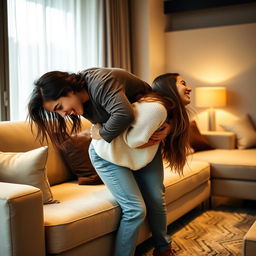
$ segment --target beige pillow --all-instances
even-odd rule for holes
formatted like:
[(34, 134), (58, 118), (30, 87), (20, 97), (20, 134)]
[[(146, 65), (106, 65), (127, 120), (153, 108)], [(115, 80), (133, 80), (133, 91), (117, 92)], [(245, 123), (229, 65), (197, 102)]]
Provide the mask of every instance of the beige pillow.
[(256, 132), (250, 120), (248, 115), (246, 115), (241, 118), (230, 122), (229, 123), (221, 124), (221, 125), (224, 129), (228, 131), (233, 132), (236, 134), (237, 142), (237, 147), (240, 149), (244, 149), (256, 146)]
[(45, 167), (47, 159), (48, 153), (48, 147), (44, 146), (27, 152), (0, 152), (0, 181), (4, 182), (31, 185), (38, 188), (42, 191), (43, 195), (43, 199), (44, 203), (49, 203), (53, 202), (53, 199), (48, 180)]

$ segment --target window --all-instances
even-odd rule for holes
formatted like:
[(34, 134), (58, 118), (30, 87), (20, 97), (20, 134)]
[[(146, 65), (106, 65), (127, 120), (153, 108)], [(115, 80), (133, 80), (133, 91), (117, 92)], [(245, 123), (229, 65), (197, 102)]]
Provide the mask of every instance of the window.
[(100, 1), (94, 0), (58, 0), (54, 1), (40, 0), (8, 0), (8, 27), (9, 59), (10, 99), (10, 120), (25, 120), (27, 115), (27, 103), (33, 87), (33, 82), (39, 77), (46, 72), (54, 70), (58, 70), (72, 72), (77, 72), (88, 67), (98, 66), (102, 66), (100, 55), (101, 51), (100, 44), (99, 32), (102, 28), (100, 23), (99, 14), (101, 10)]

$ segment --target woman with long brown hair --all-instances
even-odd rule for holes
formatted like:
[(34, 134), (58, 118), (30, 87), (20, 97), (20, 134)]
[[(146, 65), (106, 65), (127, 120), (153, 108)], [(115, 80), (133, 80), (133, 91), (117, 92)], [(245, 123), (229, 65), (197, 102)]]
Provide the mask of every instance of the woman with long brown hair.
[[(163, 183), (163, 172), (162, 157), (167, 162), (172, 170), (182, 174), (185, 163), (188, 146), (189, 119), (185, 106), (190, 103), (190, 96), (191, 89), (179, 74), (173, 74), (169, 73), (160, 76), (155, 79), (152, 86), (154, 91), (145, 95), (133, 104), (135, 115), (135, 120), (128, 129), (109, 143), (103, 140), (93, 139), (89, 151), (92, 162), (100, 176), (120, 204), (123, 214), (117, 235), (117, 250), (121, 248), (123, 242), (123, 249), (115, 255), (133, 255), (131, 252), (136, 240), (136, 235), (140, 226), (147, 212), (148, 221), (151, 229), (153, 240), (155, 244), (154, 256), (168, 256), (175, 255), (174, 251), (171, 247), (171, 241), (166, 232), (166, 214)], [(156, 130), (161, 129), (162, 124), (166, 122), (171, 124), (172, 129), (168, 136), (160, 143), (146, 147), (144, 146), (152, 136)], [(124, 248), (130, 248), (129, 252), (124, 252)], [(127, 241), (133, 241), (133, 247), (131, 243), (127, 245)], [(100, 128), (100, 124), (97, 124), (98, 128)]]

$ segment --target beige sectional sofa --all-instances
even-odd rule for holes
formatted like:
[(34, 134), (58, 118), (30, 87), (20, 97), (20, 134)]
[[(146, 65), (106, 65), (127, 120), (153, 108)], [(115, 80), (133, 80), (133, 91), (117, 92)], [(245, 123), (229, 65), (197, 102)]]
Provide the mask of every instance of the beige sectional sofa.
[[(234, 133), (230, 132), (224, 132), (205, 132), (203, 133), (212, 146), (218, 149), (198, 152), (193, 154), (193, 158), (198, 161), (205, 161), (211, 164), (211, 196), (222, 196), (252, 200), (256, 200), (256, 148), (242, 149), (236, 149), (236, 137)], [(256, 256), (256, 221), (244, 237), (243, 242), (243, 249), (240, 255), (247, 256)]]
[[(50, 189), (54, 199), (60, 203), (43, 204), (42, 191), (33, 186), (0, 181), (0, 256), (33, 256), (54, 255), (77, 256), (81, 255), (92, 256), (112, 256), (115, 233), (120, 217), (120, 209), (113, 197), (104, 185), (78, 185), (77, 182), (69, 172), (64, 164), (59, 152), (49, 145), (48, 152), (48, 157), (46, 165), (48, 179), (51, 186)], [(192, 209), (209, 199), (211, 195), (211, 182), (213, 186), (212, 191), (214, 195), (226, 195), (252, 199), (256, 199), (255, 187), (256, 181), (256, 161), (251, 159), (251, 154), (256, 154), (256, 149), (245, 150), (241, 156), (234, 147), (234, 134), (230, 133), (205, 134), (217, 148), (227, 148), (226, 150), (220, 149), (194, 153), (188, 159), (188, 163), (184, 171), (184, 176), (180, 177), (165, 167), (165, 181), (168, 225)], [(7, 152), (26, 152), (41, 147), (34, 139), (27, 122), (0, 122), (0, 151)], [(150, 236), (146, 221), (140, 231), (138, 245)], [(235, 188), (238, 182), (240, 190), (248, 190), (248, 194), (243, 192), (239, 193)], [(90, 123), (84, 120), (84, 129), (88, 128)], [(244, 162), (244, 156), (247, 156), (250, 161)], [(227, 158), (225, 154), (231, 154)], [(22, 168), (18, 171), (22, 172)]]
[(210, 163), (211, 167), (211, 196), (223, 196), (246, 199), (256, 200), (256, 148), (240, 149), (235, 148), (236, 142), (236, 137), (234, 133), (221, 131), (219, 132), (204, 132), (203, 134), (214, 148), (217, 148), (214, 150), (201, 151), (193, 154), (193, 159)]

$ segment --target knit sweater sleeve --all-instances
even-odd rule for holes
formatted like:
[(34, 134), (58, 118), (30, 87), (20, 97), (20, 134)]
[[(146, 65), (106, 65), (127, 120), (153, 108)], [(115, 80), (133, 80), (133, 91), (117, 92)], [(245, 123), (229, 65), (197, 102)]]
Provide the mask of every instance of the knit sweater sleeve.
[(164, 106), (157, 102), (143, 102), (134, 104), (135, 116), (135, 120), (129, 129), (123, 134), (124, 140), (128, 146), (132, 148), (136, 148), (143, 145), (148, 142), (153, 133), (164, 123), (167, 117), (167, 112)]

